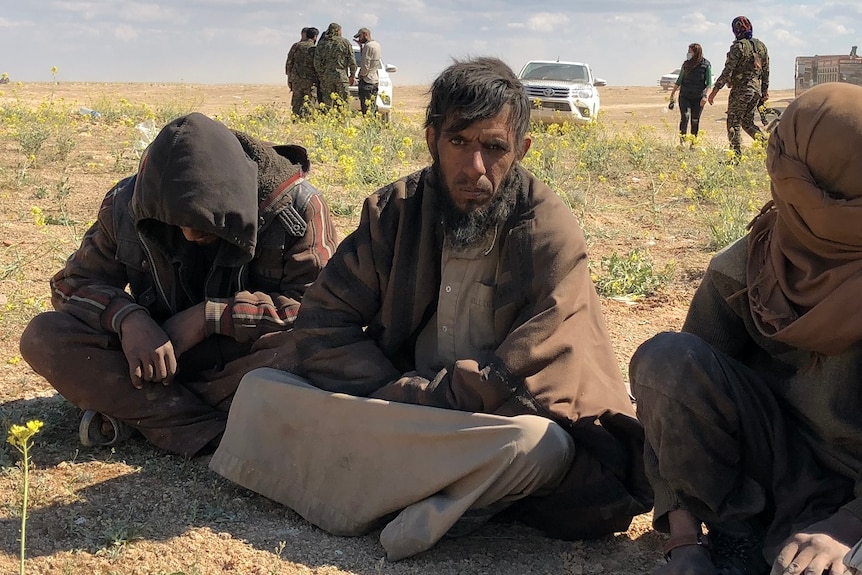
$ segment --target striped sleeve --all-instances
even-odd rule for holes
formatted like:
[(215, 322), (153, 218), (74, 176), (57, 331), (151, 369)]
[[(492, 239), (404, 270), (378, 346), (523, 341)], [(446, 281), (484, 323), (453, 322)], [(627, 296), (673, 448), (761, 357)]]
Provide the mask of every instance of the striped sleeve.
[(208, 300), (206, 304), (206, 333), (227, 335), (241, 342), (254, 341), (268, 333), (286, 330), (293, 326), (303, 295), (332, 256), (337, 245), (337, 234), (329, 213), (328, 207), (318, 193), (309, 198), (305, 213), (307, 224), (306, 234), (284, 253), (281, 272), (280, 292), (274, 293), (250, 290), (237, 293), (234, 297)]

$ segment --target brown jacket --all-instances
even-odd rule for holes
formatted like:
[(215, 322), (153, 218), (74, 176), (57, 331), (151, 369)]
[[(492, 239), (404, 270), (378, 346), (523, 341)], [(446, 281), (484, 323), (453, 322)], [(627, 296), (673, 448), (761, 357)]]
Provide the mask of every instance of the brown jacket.
[(440, 407), (504, 415), (537, 414), (558, 422), (572, 434), (579, 448), (591, 453), (640, 500), (634, 514), (648, 510), (652, 498), (642, 471), (643, 433), (626, 392), (590, 275), (584, 238), (572, 213), (551, 189), (520, 167), (521, 179), (515, 209), (499, 235), (502, 244), (494, 297), (495, 349), (484, 357), (464, 358), (440, 372), (418, 397), (414, 390), (397, 399), (400, 376), (414, 370), (415, 341), (437, 307), (443, 234), (432, 172), (427, 168), (385, 187), (366, 200), (358, 229), (346, 238), (303, 300), (293, 334), (298, 357), (289, 368), (325, 390), (361, 396), (379, 396)]
[[(332, 254), (338, 239), (323, 196), (302, 177), (309, 166), (304, 150), (295, 146), (274, 146), (238, 132), (212, 128), (215, 123), (195, 113), (171, 122), (179, 136), (165, 129), (149, 148), (139, 174), (123, 179), (106, 194), (96, 220), (66, 264), (51, 280), (52, 302), (56, 310), (68, 313), (95, 329), (117, 334), (121, 320), (133, 311), (143, 309), (159, 323), (185, 309), (206, 300), (206, 335), (220, 334), (248, 344), (268, 333), (290, 330), (304, 292)], [(180, 225), (215, 233), (222, 239), (211, 270), (194, 268), (196, 255), (181, 238)], [(206, 279), (196, 291), (187, 285), (190, 276), (205, 274)], [(237, 174), (247, 174), (252, 186), (236, 184)], [(209, 158), (226, 148), (225, 158)], [(212, 142), (217, 135), (228, 142)], [(209, 168), (214, 164), (222, 166), (218, 172)], [(188, 175), (197, 169), (197, 179)]]

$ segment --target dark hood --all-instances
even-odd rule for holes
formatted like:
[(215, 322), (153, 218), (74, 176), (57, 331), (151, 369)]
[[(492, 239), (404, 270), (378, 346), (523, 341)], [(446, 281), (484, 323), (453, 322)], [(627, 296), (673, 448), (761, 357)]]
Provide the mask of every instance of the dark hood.
[(258, 166), (246, 153), (234, 133), (222, 124), (197, 112), (173, 120), (164, 127), (144, 153), (136, 181), (132, 207), (138, 231), (170, 255), (182, 237), (178, 225), (216, 234), (222, 241), (216, 261), (222, 265), (235, 266), (251, 261), (255, 248), (258, 219)]

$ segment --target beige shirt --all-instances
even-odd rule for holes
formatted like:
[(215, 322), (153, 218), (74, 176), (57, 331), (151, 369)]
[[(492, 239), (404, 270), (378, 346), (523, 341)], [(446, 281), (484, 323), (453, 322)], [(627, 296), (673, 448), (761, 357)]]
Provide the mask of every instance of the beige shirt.
[(499, 242), (495, 241), (499, 230), (495, 229), (478, 245), (458, 250), (444, 247), (441, 262), (441, 281), (436, 312), (419, 335), (415, 349), (416, 369), (421, 376), (431, 380), (442, 369), (453, 365), (456, 360), (467, 359), (478, 359), (495, 349), (493, 300), (499, 257)]
[(361, 52), (362, 62), (358, 74), (359, 79), (371, 84), (378, 84), (378, 69), (381, 63), (381, 48), (379, 43), (374, 40), (370, 40), (362, 45)]

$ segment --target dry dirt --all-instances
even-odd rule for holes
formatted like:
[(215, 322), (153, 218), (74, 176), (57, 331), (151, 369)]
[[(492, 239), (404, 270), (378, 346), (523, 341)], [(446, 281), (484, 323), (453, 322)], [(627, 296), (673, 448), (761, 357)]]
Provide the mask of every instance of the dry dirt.
[[(207, 469), (208, 456), (188, 461), (158, 452), (137, 439), (114, 450), (80, 448), (76, 437), (77, 411), (62, 400), (21, 361), (16, 363), (18, 331), (0, 333), (0, 418), (5, 426), (38, 417), (49, 423), (35, 445), (27, 537), (28, 573), (168, 574), (179, 575), (222, 573), (257, 574), (488, 574), (497, 575), (550, 574), (649, 573), (659, 562), (662, 537), (650, 529), (650, 514), (637, 517), (628, 531), (600, 541), (565, 542), (546, 539), (537, 532), (519, 525), (491, 525), (468, 537), (444, 540), (425, 555), (395, 563), (386, 562), (375, 533), (359, 538), (332, 537), (307, 523), (291, 511), (229, 483)], [(592, 239), (593, 257), (631, 242), (648, 243), (657, 262), (677, 261), (676, 280), (661, 296), (637, 304), (605, 299), (603, 303), (616, 350), (623, 368), (637, 345), (658, 331), (680, 328), (687, 304), (709, 258), (702, 236), (674, 228), (672, 213), (658, 223), (637, 218), (637, 205), (625, 211), (590, 213), (590, 226), (621, 231), (610, 240)], [(187, 86), (144, 84), (36, 84), (16, 88), (15, 96), (39, 102), (51, 97), (86, 106), (101, 96), (143, 102), (166, 96), (201, 101), (200, 110), (208, 114), (223, 113), (235, 105), (273, 104), (289, 106), (288, 89), (276, 86)], [(16, 283), (4, 277), (0, 282), (0, 313), (16, 291), (48, 290), (48, 277), (63, 264), (50, 240), (34, 236), (24, 221), (30, 199), (3, 184), (2, 202), (17, 209), (0, 209), (0, 249), (15, 253), (23, 266)], [(656, 87), (606, 87), (601, 90), (604, 121), (619, 126), (652, 125), (672, 137), (677, 115), (665, 111), (667, 93)], [(13, 469), (18, 454), (5, 445), (0, 455), (0, 561), (0, 573), (17, 572), (20, 473)], [(117, 176), (87, 176), (85, 165), (70, 182), (78, 194), (69, 209), (82, 224), (93, 219), (99, 200)], [(396, 87), (396, 113), (420, 114), (426, 100), (425, 87)], [(722, 142), (726, 90), (716, 105), (705, 110), (703, 124), (710, 138)], [(781, 92), (772, 95), (779, 105), (793, 94)], [(68, 254), (74, 238), (59, 239)], [(339, 227), (343, 233), (356, 223), (342, 220)], [(6, 175), (17, 168), (0, 164)]]

